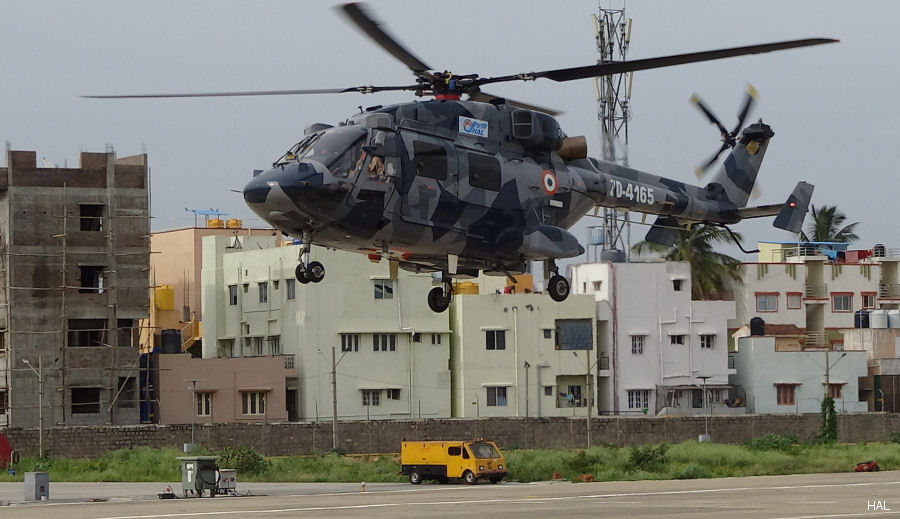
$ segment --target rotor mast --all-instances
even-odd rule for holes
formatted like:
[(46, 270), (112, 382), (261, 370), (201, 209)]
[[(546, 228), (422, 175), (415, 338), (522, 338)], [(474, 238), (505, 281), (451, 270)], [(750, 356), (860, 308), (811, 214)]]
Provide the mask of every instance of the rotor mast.
[[(633, 72), (625, 72), (594, 78), (595, 92), (598, 105), (598, 118), (601, 128), (601, 138), (604, 160), (627, 166), (628, 124), (630, 117), (630, 101)], [(600, 55), (598, 64), (625, 61), (631, 35), (632, 20), (625, 16), (624, 0), (621, 8), (605, 8), (598, 3), (598, 14), (592, 16), (597, 49)], [(601, 251), (622, 251), (628, 257), (630, 246), (630, 221), (628, 212), (620, 212), (613, 208), (605, 208), (603, 216)], [(591, 239), (590, 243), (596, 243), (597, 239)]]

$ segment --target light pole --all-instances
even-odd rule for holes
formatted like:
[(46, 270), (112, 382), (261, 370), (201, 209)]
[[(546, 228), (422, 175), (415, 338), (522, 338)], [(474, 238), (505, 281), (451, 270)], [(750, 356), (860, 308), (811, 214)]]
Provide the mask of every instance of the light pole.
[(23, 359), (23, 363), (37, 376), (39, 388), (39, 459), (43, 459), (43, 387), (42, 364), (42, 355), (39, 355), (38, 364), (38, 369), (36, 370), (27, 359)]
[(712, 378), (711, 376), (700, 376), (696, 377), (703, 381), (702, 390), (702, 398), (703, 405), (706, 410), (704, 416), (705, 428), (705, 432), (699, 441), (710, 441), (711, 439), (709, 432), (709, 414), (710, 408), (708, 404), (706, 385), (707, 379)]

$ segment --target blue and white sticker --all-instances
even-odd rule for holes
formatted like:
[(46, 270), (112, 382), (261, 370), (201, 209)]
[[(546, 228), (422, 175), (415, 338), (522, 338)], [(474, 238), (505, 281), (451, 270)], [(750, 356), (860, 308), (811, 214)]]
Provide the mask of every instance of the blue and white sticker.
[(459, 119), (459, 126), (458, 131), (461, 133), (487, 138), (489, 129), (487, 120), (485, 121), (473, 118), (460, 116)]

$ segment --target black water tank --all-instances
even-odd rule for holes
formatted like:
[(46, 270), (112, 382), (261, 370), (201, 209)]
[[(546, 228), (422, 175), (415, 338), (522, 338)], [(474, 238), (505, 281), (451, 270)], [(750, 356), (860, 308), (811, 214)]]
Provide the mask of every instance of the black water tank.
[(163, 354), (181, 353), (181, 331), (177, 329), (163, 329), (161, 332), (160, 349)]
[(750, 336), (761, 336), (765, 335), (765, 321), (759, 317), (755, 317), (750, 320)]
[(870, 314), (868, 310), (857, 310), (854, 314), (854, 328), (870, 328), (869, 319)]

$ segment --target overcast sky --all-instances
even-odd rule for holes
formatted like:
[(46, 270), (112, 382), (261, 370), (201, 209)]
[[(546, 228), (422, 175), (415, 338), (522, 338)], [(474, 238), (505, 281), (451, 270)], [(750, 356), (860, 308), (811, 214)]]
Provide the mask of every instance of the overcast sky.
[[(151, 168), (153, 230), (192, 225), (194, 217), (184, 208), (219, 209), (252, 225), (260, 225), (238, 194), (254, 168), (264, 168), (302, 137), (303, 128), (314, 122), (338, 123), (362, 106), (410, 101), (409, 93), (319, 95), (263, 98), (96, 100), (78, 98), (83, 94), (97, 94), (322, 88), (411, 83), (411, 73), (351, 26), (330, 2), (266, 1), (63, 1), (17, 0), (4, 2), (0, 49), (0, 137), (18, 150), (34, 150), (51, 164), (77, 166), (79, 151), (103, 151), (109, 143), (121, 157), (147, 151)], [(897, 214), (898, 146), (900, 47), (895, 25), (900, 16), (900, 2), (884, 0), (853, 3), (820, 0), (735, 2), (718, 0), (669, 2), (630, 0), (625, 13), (634, 19), (630, 59), (809, 37), (834, 37), (842, 43), (635, 73), (629, 155), (632, 167), (694, 183), (693, 169), (719, 147), (717, 131), (688, 103), (692, 93), (699, 93), (728, 127), (733, 126), (746, 82), (754, 84), (761, 96), (751, 120), (761, 117), (776, 131), (760, 175), (761, 204), (782, 202), (799, 179), (816, 184), (813, 204), (836, 204), (858, 227), (861, 248), (881, 243), (900, 248)], [(544, 1), (426, 1), (376, 0), (369, 3), (395, 36), (432, 68), (490, 76), (592, 64), (598, 57), (589, 16), (599, 7), (596, 0)], [(561, 83), (543, 81), (492, 85), (489, 92), (563, 110), (559, 120), (568, 135), (587, 135), (592, 156), (601, 157), (592, 81)], [(791, 234), (772, 228), (770, 218), (763, 223), (745, 222), (735, 226), (749, 240), (791, 240)], [(646, 229), (635, 225), (632, 242), (641, 239)], [(572, 231), (582, 240), (589, 221)]]

